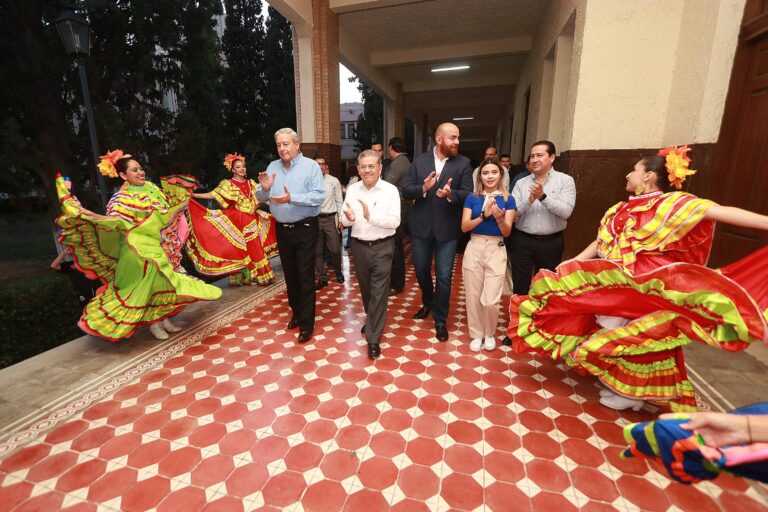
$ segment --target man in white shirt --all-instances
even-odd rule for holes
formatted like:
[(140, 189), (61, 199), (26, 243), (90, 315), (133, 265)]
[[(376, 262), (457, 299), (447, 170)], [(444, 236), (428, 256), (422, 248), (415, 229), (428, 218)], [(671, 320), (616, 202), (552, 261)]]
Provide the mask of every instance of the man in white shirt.
[(360, 288), (363, 303), (367, 316), (361, 332), (365, 334), (368, 345), (368, 356), (373, 360), (380, 356), (380, 339), (385, 326), (394, 244), (395, 232), (400, 223), (400, 195), (397, 187), (381, 179), (382, 164), (379, 155), (373, 150), (365, 150), (358, 155), (358, 169), (361, 180), (348, 187), (347, 194), (342, 207), (342, 225), (352, 227), (351, 253), (354, 259), (355, 272)]
[(544, 140), (533, 143), (531, 148), (528, 164), (531, 174), (519, 180), (515, 185), (512, 193), (517, 205), (517, 218), (512, 238), (512, 263), (513, 293), (524, 296), (528, 293), (533, 275), (541, 269), (553, 270), (561, 262), (564, 245), (563, 233), (575, 205), (576, 190), (573, 178), (554, 169), (555, 147), (552, 142)]
[(316, 289), (321, 289), (327, 285), (328, 281), (324, 258), (324, 249), (327, 245), (331, 257), (337, 283), (344, 283), (341, 262), (341, 240), (340, 236), (341, 228), (340, 216), (343, 200), (340, 181), (330, 174), (326, 158), (320, 157), (315, 159), (322, 171), (325, 193), (318, 217), (319, 229), (315, 257)]

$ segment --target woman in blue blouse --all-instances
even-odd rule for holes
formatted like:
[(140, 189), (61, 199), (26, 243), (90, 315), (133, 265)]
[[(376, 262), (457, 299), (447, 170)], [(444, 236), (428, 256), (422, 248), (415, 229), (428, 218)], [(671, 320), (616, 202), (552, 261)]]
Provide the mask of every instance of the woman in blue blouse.
[(464, 204), (461, 227), (463, 232), (471, 231), (471, 238), (464, 253), (462, 267), (469, 332), (471, 338), (470, 349), (477, 352), (484, 348), (489, 351), (495, 348), (494, 335), (497, 329), (500, 304), (507, 264), (507, 257), (503, 238), (510, 235), (516, 210), (515, 198), (502, 185), (504, 169), (497, 158), (485, 158), (480, 165), (480, 171), (477, 176), (473, 194), (467, 197)]

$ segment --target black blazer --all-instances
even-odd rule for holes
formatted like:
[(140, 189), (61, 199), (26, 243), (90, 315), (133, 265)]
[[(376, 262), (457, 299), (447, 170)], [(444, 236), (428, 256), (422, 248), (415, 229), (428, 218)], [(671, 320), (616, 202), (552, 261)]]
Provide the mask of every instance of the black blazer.
[[(435, 171), (434, 154), (432, 150), (415, 157), (408, 172), (403, 190), (403, 199), (413, 199), (414, 203), (409, 214), (409, 227), (412, 236), (419, 238), (433, 238), (437, 241), (442, 242), (459, 238), (462, 209), (466, 197), (473, 192), (472, 175), (473, 171), (469, 159), (461, 155), (449, 158), (444, 167), (435, 186), (430, 189), (424, 198), (422, 189), (424, 181), (428, 175)], [(436, 196), (436, 191), (444, 186), (451, 178), (451, 201)]]

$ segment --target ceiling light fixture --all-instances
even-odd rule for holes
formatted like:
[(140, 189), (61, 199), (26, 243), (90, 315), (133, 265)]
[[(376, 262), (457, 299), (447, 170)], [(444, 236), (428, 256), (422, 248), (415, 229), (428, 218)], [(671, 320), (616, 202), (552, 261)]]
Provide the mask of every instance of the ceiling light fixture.
[(455, 121), (470, 120), (474, 120), (474, 117), (455, 117), (451, 120)]
[(430, 71), (434, 73), (439, 72), (454, 71), (461, 70), (470, 69), (470, 65), (460, 65), (456, 66), (440, 68), (434, 68)]

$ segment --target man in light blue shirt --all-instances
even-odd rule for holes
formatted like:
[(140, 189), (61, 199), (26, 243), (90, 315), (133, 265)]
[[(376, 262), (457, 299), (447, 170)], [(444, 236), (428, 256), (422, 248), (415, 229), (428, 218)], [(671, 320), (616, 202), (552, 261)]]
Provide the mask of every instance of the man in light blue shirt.
[(270, 163), (266, 171), (259, 174), (260, 189), (255, 193), (260, 202), (269, 201), (271, 212), (277, 222), (277, 245), (285, 278), (289, 301), (293, 314), (287, 326), (288, 330), (299, 327), (298, 341), (303, 344), (312, 338), (315, 316), (315, 288), (314, 281), (315, 251), (318, 235), (318, 216), (324, 196), (323, 177), (319, 165), (313, 160), (301, 155), (298, 134), (290, 128), (282, 128), (275, 133), (276, 148), (280, 159)]

